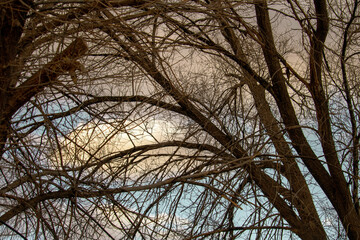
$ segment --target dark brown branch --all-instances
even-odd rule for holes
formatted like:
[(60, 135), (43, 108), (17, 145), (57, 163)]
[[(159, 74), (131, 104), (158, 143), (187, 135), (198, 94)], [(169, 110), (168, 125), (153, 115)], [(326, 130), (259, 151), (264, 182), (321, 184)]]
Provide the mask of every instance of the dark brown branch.
[(345, 28), (344, 33), (342, 48), (341, 55), (341, 67), (345, 96), (345, 100), (347, 104), (350, 118), (352, 133), (352, 165), (353, 170), (352, 175), (354, 176), (352, 180), (353, 185), (352, 192), (352, 196), (355, 209), (358, 215), (360, 215), (359, 198), (358, 187), (359, 189), (359, 181), (357, 176), (359, 176), (359, 152), (358, 148), (359, 144), (359, 140), (357, 130), (357, 126), (353, 104), (349, 85), (347, 76), (346, 65), (346, 58), (347, 60), (346, 53), (349, 40), (350, 42), (350, 37), (351, 33), (349, 32), (353, 22), (357, 16), (356, 14), (359, 3), (357, 0), (355, 0), (353, 10), (350, 18)]
[[(136, 95), (132, 96), (103, 96), (99, 97), (95, 96), (90, 99), (85, 101), (70, 109), (66, 111), (58, 113), (48, 114), (46, 119), (51, 121), (60, 118), (69, 116), (87, 108), (93, 105), (104, 103), (114, 102), (119, 104), (129, 102), (137, 102), (149, 104), (153, 106), (159, 107), (170, 111), (178, 113), (182, 115), (186, 115), (186, 113), (179, 107), (170, 103), (164, 102), (153, 98), (140, 95)], [(22, 137), (29, 134), (37, 129), (41, 126), (46, 122), (42, 121), (38, 122), (32, 124), (23, 126), (17, 129), (18, 131), (24, 129), (31, 128), (25, 135), (22, 135)], [(34, 116), (35, 118), (38, 116)]]
[[(300, 125), (291, 101), (286, 85), (286, 81), (283, 75), (275, 44), (266, 1), (258, 0), (255, 5), (256, 14), (259, 31), (261, 35), (263, 43), (262, 47), (263, 53), (273, 84), (274, 96), (282, 118), (284, 122), (292, 142), (295, 148), (314, 177), (320, 184), (322, 188), (326, 189), (329, 195), (332, 193), (332, 188), (330, 176), (320, 162), (316, 160), (317, 158), (300, 128), (292, 128)], [(316, 210), (312, 204), (312, 208), (305, 209), (310, 212), (304, 211), (301, 215), (308, 220), (305, 222), (312, 222), (312, 224), (307, 226), (311, 229), (307, 229), (302, 232), (295, 232), (302, 238), (307, 239), (326, 239), (326, 234), (323, 228)], [(291, 225), (295, 228), (297, 226)], [(316, 236), (314, 233), (316, 230)]]

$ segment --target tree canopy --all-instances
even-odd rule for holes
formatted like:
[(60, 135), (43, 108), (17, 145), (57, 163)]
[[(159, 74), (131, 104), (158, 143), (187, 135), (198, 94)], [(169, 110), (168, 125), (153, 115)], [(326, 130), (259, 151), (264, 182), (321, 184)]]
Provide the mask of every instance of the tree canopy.
[(360, 47), (358, 0), (271, 1), (193, 0), (172, 1), (142, 0), (10, 0), (1, 2), (0, 43), (0, 237), (6, 239), (281, 239), (360, 239), (359, 180), (359, 161), (360, 81), (357, 75)]

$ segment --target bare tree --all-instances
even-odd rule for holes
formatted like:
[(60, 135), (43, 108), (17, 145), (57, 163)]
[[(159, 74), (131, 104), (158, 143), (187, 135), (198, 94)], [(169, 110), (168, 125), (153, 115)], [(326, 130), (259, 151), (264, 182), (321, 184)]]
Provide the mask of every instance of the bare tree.
[(359, 83), (357, 72), (359, 61), (359, 1), (320, 0), (311, 2), (289, 1), (207, 1), (87, 0), (11, 0), (1, 2), (0, 69), (0, 147), (1, 161), (0, 168), (1, 238), (97, 239), (207, 239), (280, 239), (284, 238), (321, 239), (360, 239), (359, 180)]

